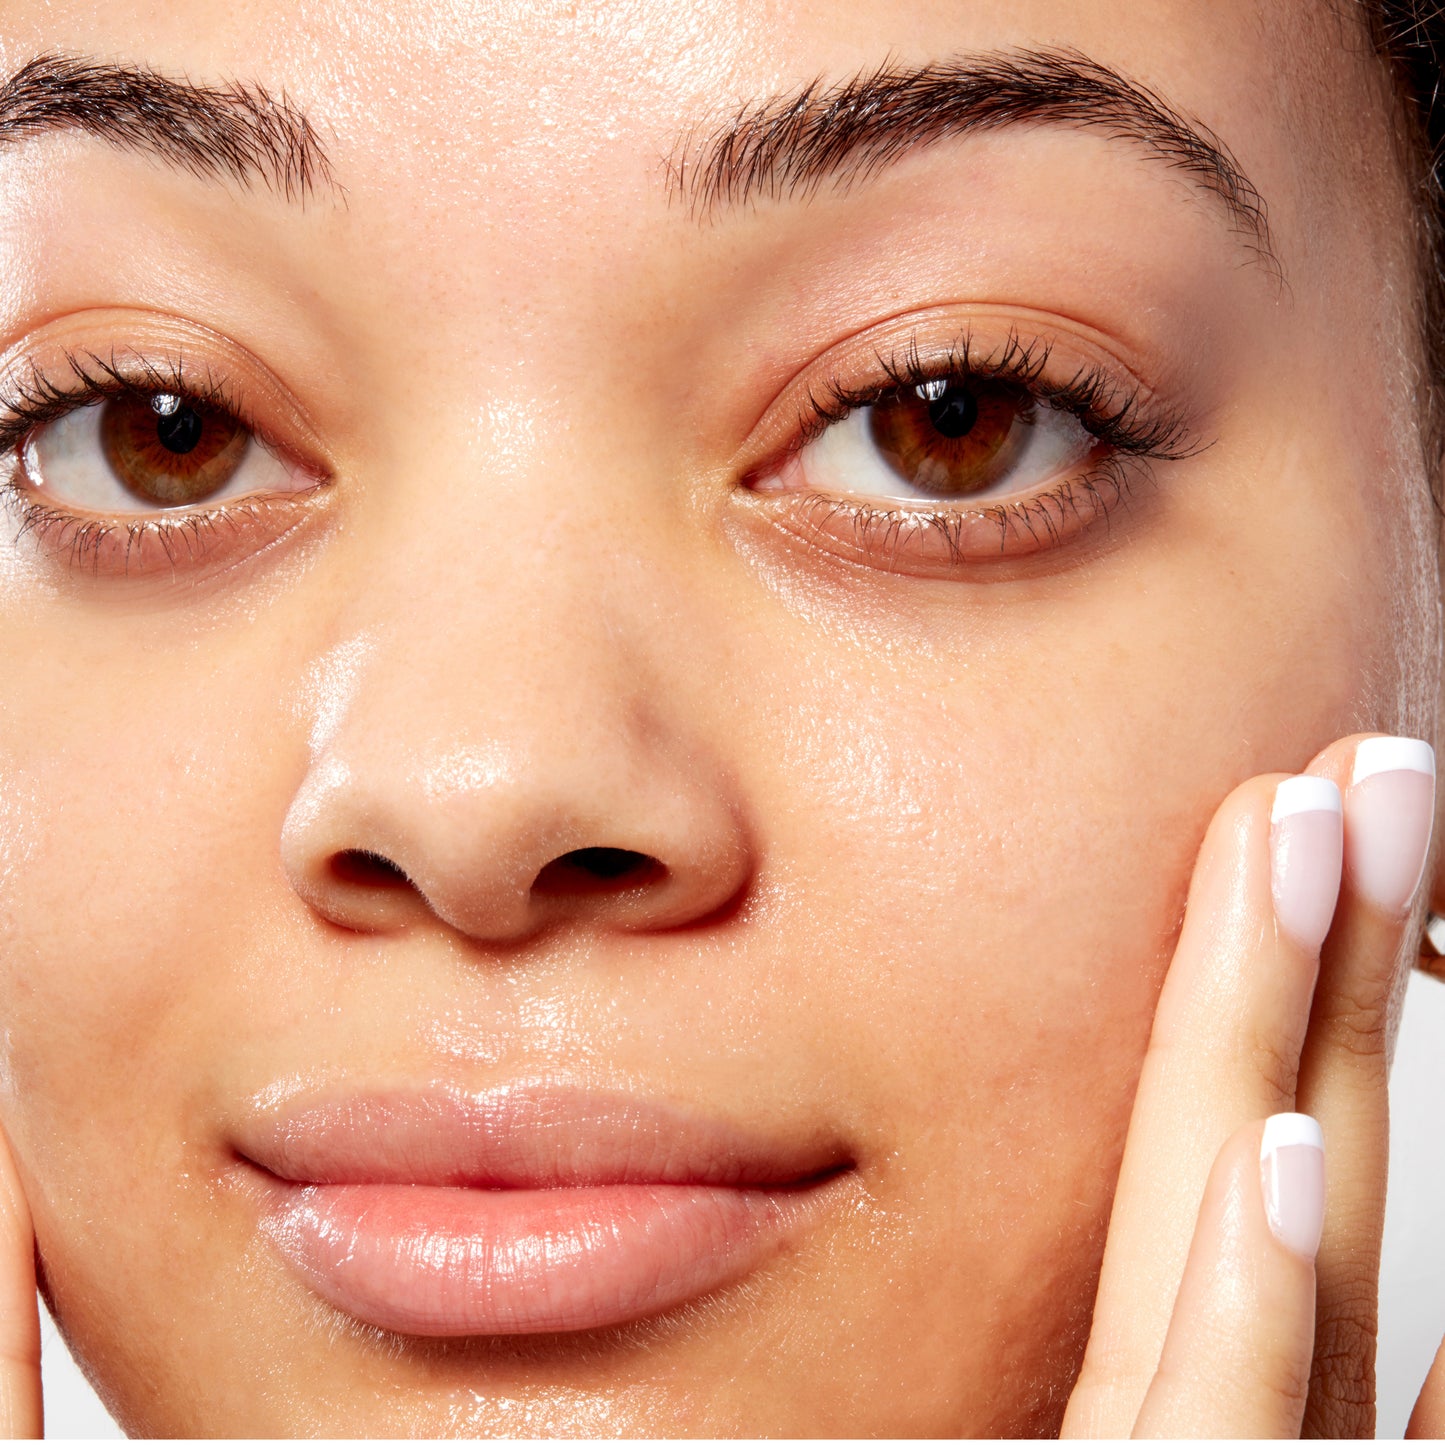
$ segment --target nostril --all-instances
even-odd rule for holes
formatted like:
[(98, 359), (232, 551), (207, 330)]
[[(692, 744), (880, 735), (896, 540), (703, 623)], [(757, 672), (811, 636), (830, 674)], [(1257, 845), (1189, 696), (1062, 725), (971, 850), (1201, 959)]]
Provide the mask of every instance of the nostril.
[(399, 867), (384, 856), (364, 850), (348, 849), (335, 854), (330, 861), (330, 869), (337, 881), (354, 886), (369, 887), (409, 887), (409, 879)]
[(539, 872), (532, 886), (533, 894), (554, 895), (621, 891), (657, 881), (666, 875), (667, 869), (654, 857), (631, 850), (608, 847), (588, 847), (571, 851), (551, 861)]

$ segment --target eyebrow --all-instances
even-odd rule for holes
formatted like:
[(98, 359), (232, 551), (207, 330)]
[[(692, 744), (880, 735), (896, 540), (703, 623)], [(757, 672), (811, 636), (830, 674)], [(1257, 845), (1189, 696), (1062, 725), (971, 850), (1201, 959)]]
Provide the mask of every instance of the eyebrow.
[(0, 149), (28, 137), (74, 129), (126, 151), (147, 153), (200, 178), (228, 180), (246, 186), (257, 180), (289, 201), (300, 201), (321, 186), (335, 188), (328, 158), (309, 120), (285, 95), (274, 95), (258, 85), (235, 82), (211, 86), (168, 76), (150, 68), (114, 65), (72, 56), (51, 54), (30, 60), (0, 87)]
[(807, 199), (828, 182), (845, 186), (869, 179), (911, 151), (954, 138), (1016, 126), (1060, 126), (1099, 132), (1110, 139), (1130, 143), (1184, 176), (1222, 204), (1238, 237), (1277, 277), (1282, 271), (1273, 247), (1264, 200), (1223, 141), (1206, 126), (1187, 118), (1156, 92), (1074, 49), (1022, 49), (970, 55), (909, 68), (889, 64), (829, 86), (819, 79), (794, 93), (744, 105), (732, 119), (706, 133), (685, 135), (668, 163), (671, 187), (701, 217), (760, 199)]

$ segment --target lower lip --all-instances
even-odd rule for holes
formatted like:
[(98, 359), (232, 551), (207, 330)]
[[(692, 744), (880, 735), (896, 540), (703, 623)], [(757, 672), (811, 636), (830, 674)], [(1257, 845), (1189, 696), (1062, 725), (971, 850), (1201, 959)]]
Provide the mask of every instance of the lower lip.
[(777, 1251), (819, 1193), (819, 1187), (769, 1189), (653, 1184), (494, 1190), (395, 1184), (302, 1185), (273, 1181), (263, 1226), (284, 1257), (320, 1297), (364, 1323), (395, 1332), (426, 1336), (508, 1335), (586, 1330), (618, 1325), (654, 1315), (711, 1292), (749, 1273)]

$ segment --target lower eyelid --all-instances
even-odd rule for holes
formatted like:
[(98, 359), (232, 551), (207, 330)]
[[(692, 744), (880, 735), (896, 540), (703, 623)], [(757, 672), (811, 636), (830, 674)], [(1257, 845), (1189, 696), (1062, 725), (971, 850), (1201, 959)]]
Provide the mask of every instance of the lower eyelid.
[(82, 578), (139, 580), (149, 578), (176, 580), (192, 572), (210, 579), (255, 559), (293, 532), (307, 525), (330, 491), (330, 480), (318, 480), (306, 490), (273, 497), (244, 497), (208, 508), (200, 507), (122, 517), (91, 514), (51, 506), (26, 487), (16, 484), (13, 474), (0, 479), (0, 500), (12, 518), (14, 544), (32, 544), (45, 560), (67, 568)]
[(1007, 559), (1031, 557), (1057, 549), (1108, 522), (1118, 509), (1129, 505), (1140, 482), (1152, 475), (1146, 461), (1115, 455), (1082, 473), (1036, 493), (1015, 495), (984, 507), (875, 505), (839, 495), (759, 485), (740, 489), (754, 507), (784, 531), (845, 561), (905, 574), (940, 577), (965, 568), (974, 572)]

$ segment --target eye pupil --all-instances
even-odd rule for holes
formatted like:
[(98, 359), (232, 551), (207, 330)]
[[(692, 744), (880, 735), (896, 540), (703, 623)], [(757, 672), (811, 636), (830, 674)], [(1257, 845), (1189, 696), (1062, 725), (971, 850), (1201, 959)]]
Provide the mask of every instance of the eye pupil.
[(929, 420), (934, 428), (945, 438), (955, 440), (964, 437), (972, 430), (978, 419), (979, 407), (977, 399), (970, 389), (952, 383), (946, 383), (940, 388), (935, 385), (929, 389), (934, 394), (926, 396)]
[(157, 440), (169, 451), (178, 455), (188, 454), (199, 444), (204, 430), (203, 418), (193, 408), (182, 405), (163, 413), (157, 414), (156, 427)]

